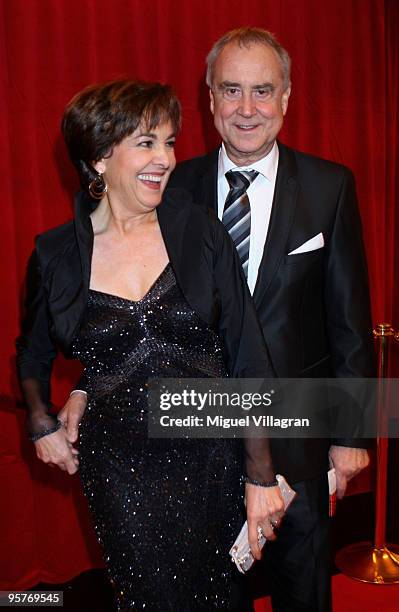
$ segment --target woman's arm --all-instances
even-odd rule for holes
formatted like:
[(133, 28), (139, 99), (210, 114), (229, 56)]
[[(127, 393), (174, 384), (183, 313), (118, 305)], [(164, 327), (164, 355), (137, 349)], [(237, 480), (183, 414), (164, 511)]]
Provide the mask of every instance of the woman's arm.
[[(220, 332), (223, 338), (227, 356), (229, 372), (235, 377), (248, 378), (274, 378), (275, 375), (264, 338), (235, 247), (221, 223), (217, 222), (215, 226), (215, 237), (216, 243), (214, 269), (216, 286), (221, 305), (221, 314), (219, 324)], [(249, 542), (254, 557), (258, 559), (262, 556), (258, 544), (258, 528), (261, 528), (266, 538), (271, 539), (275, 537), (273, 530), (279, 524), (284, 513), (284, 503), (277, 483), (268, 438), (244, 438), (244, 465), (246, 480), (245, 491)]]
[[(53, 361), (57, 352), (51, 337), (47, 302), (43, 285), (42, 272), (38, 254), (36, 249), (32, 254), (28, 263), (24, 315), (22, 325), (22, 332), (16, 342), (17, 350), (17, 365), (19, 378), (27, 409), (27, 427), (29, 436), (34, 442), (38, 458), (50, 464), (57, 465), (71, 474), (77, 471), (77, 451), (72, 448), (72, 443), (67, 439), (66, 430), (61, 425), (56, 416), (50, 413), (50, 380)], [(78, 397), (72, 403), (78, 406)]]

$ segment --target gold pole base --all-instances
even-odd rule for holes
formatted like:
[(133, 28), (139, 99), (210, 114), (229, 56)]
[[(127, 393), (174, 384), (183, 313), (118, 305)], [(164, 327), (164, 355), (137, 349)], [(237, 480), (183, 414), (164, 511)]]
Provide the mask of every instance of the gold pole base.
[(347, 546), (338, 552), (335, 561), (337, 566), (344, 575), (364, 582), (378, 584), (392, 584), (399, 583), (399, 546), (392, 544), (387, 544), (380, 549), (374, 547), (371, 542), (361, 542)]

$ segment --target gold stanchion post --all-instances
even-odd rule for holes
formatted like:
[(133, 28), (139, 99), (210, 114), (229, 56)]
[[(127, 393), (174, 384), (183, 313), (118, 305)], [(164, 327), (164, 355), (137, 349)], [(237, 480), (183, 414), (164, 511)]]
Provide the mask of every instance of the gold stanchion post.
[(393, 584), (399, 582), (399, 546), (385, 543), (386, 531), (386, 505), (387, 483), (388, 445), (388, 426), (386, 410), (386, 381), (388, 370), (388, 344), (391, 337), (399, 338), (390, 324), (383, 323), (377, 325), (374, 334), (378, 342), (379, 372), (377, 407), (376, 487), (375, 498), (375, 525), (374, 544), (370, 542), (360, 542), (345, 547), (336, 555), (336, 564), (343, 574), (361, 581), (377, 584)]

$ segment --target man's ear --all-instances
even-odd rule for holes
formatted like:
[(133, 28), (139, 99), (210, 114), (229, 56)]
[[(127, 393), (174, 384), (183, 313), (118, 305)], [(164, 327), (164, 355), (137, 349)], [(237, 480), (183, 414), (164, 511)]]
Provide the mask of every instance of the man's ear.
[(285, 113), (286, 114), (288, 106), (288, 102), (291, 91), (291, 87), (289, 87), (283, 92), (281, 102), (282, 108), (282, 112), (285, 117)]
[(210, 103), (210, 109), (212, 114), (214, 114), (214, 95), (211, 89), (209, 89)]

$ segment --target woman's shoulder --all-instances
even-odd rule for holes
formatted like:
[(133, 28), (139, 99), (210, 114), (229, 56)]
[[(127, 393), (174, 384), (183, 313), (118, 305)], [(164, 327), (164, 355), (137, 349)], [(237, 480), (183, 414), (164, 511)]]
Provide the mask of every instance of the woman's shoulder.
[(192, 194), (185, 189), (177, 188), (168, 188), (165, 193), (163, 204), (163, 210), (161, 216), (164, 227), (173, 225), (176, 229), (178, 228), (193, 244), (203, 240), (214, 249), (218, 250), (231, 241), (230, 237), (223, 224), (219, 219), (213, 209), (201, 203), (197, 203), (193, 198)]
[(196, 222), (202, 224), (213, 226), (219, 223), (216, 215), (212, 209), (202, 203), (194, 201), (192, 194), (187, 189), (171, 187), (166, 189), (163, 200), (163, 206), (185, 218), (190, 219), (190, 222)]
[(48, 261), (59, 255), (71, 246), (76, 245), (75, 232), (73, 220), (50, 229), (38, 235), (35, 239), (36, 250), (41, 260)]

